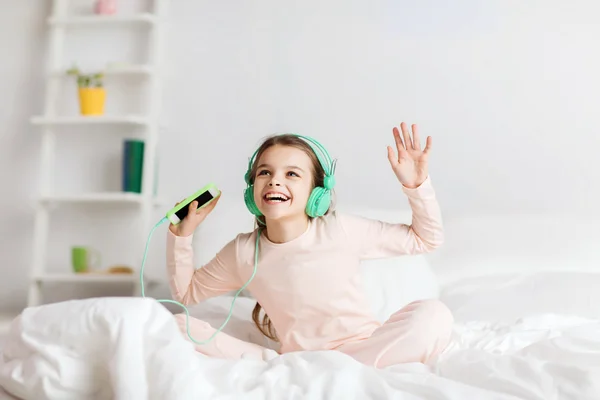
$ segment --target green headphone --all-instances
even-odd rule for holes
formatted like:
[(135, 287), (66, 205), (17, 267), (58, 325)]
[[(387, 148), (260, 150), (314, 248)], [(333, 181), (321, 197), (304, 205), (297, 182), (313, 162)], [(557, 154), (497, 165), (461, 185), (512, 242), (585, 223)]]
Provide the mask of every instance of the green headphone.
[[(306, 212), (309, 217), (319, 217), (325, 214), (329, 208), (331, 203), (331, 190), (335, 185), (335, 179), (334, 175), (336, 162), (330, 156), (326, 150), (319, 142), (312, 138), (299, 135), (293, 135), (302, 139), (308, 143), (319, 161), (325, 172), (324, 183), (323, 187), (315, 187), (310, 194), (306, 207)], [(248, 185), (244, 192), (244, 201), (249, 211), (256, 216), (263, 216), (254, 200), (252, 177), (250, 175), (253, 163), (258, 152), (258, 148), (249, 160), (247, 172), (244, 177), (247, 184)]]

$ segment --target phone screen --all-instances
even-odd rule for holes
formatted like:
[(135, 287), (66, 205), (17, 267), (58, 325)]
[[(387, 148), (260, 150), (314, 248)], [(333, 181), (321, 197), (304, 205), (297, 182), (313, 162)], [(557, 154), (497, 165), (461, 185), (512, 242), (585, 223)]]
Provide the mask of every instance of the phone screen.
[[(214, 198), (208, 189), (197, 197), (195, 199), (198, 203), (198, 208), (199, 208)], [(175, 213), (180, 220), (182, 220), (187, 216), (189, 207), (190, 202), (189, 204), (184, 207), (176, 212)]]

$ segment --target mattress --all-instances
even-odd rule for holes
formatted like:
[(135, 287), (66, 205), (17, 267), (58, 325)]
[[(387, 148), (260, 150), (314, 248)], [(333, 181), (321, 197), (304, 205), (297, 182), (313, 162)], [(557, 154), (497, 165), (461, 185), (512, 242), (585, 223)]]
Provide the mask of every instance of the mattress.
[[(588, 400), (600, 398), (600, 292), (600, 273), (547, 272), (543, 273), (493, 275), (464, 279), (442, 288), (440, 297), (456, 315), (452, 343), (438, 359), (427, 365), (411, 363), (379, 370), (362, 365), (340, 352), (296, 352), (261, 360), (222, 360), (210, 359), (195, 352), (191, 344), (182, 338), (170, 313), (152, 299), (104, 298), (63, 302), (26, 310), (11, 327), (0, 365), (0, 386), (20, 399), (113, 399), (186, 399), (190, 398), (249, 399), (330, 399), (345, 398), (378, 399), (567, 399)], [(226, 332), (242, 339), (269, 345), (257, 332), (249, 317), (254, 304), (251, 299), (239, 298)], [(220, 326), (232, 300), (223, 296), (194, 307), (190, 314)], [(65, 318), (68, 313), (79, 318)]]

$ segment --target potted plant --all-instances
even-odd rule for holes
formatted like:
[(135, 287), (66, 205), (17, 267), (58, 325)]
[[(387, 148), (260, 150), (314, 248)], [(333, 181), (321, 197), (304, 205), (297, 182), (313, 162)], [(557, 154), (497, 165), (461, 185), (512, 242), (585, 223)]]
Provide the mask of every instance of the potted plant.
[(81, 71), (76, 67), (67, 70), (67, 74), (77, 77), (78, 95), (81, 115), (103, 115), (106, 96), (105, 89), (103, 83), (104, 74), (99, 72), (100, 73), (82, 74)]

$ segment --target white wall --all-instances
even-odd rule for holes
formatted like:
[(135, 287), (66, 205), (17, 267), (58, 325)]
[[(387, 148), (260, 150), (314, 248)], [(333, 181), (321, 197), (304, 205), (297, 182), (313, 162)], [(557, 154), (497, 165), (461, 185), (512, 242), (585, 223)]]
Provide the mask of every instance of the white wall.
[(46, 2), (23, 1), (4, 4), (0, 17), (0, 23), (3, 33), (0, 37), (0, 45), (3, 49), (0, 65), (0, 146), (0, 183), (2, 187), (0, 204), (0, 307), (13, 308), (24, 304), (24, 290), (26, 269), (30, 260), (31, 252), (33, 217), (31, 210), (37, 177), (39, 139), (32, 132), (28, 123), (30, 114), (38, 110), (41, 104), (41, 89), (43, 84), (40, 65), (44, 62), (41, 42), (44, 27), (42, 20), (47, 9)]
[[(452, 222), (463, 216), (518, 214), (573, 214), (596, 218), (599, 199), (600, 165), (596, 154), (599, 143), (597, 109), (600, 90), (600, 60), (595, 49), (600, 27), (594, 20), (600, 8), (594, 1), (512, 1), (443, 3), (430, 1), (319, 1), (240, 2), (173, 1), (171, 5), (164, 100), (164, 128), (160, 152), (160, 193), (169, 206), (208, 181), (216, 181), (225, 192), (221, 207), (240, 207), (246, 161), (262, 137), (275, 132), (291, 131), (318, 137), (338, 159), (338, 201), (384, 207), (407, 207), (388, 165), (385, 146), (392, 143), (391, 127), (403, 121), (420, 123), (422, 135), (434, 136), (431, 172), (445, 216)], [(40, 113), (43, 92), (44, 30), (47, 2), (21, 1), (4, 5), (0, 19), (2, 48), (0, 114), (0, 176), (4, 188), (0, 203), (0, 305), (16, 309), (25, 303), (26, 271), (30, 263), (34, 199), (38, 182), (39, 132), (28, 124), (29, 115)], [(112, 132), (82, 136), (73, 131), (61, 144), (60, 188), (65, 191), (91, 187), (118, 188), (118, 147), (122, 137)], [(77, 240), (102, 248), (105, 263), (129, 261), (128, 222), (116, 224), (116, 218), (130, 215), (131, 211), (94, 210), (94, 214), (53, 220), (52, 263), (68, 264), (68, 247)], [(75, 57), (94, 65), (115, 53), (135, 59), (144, 57), (131, 46), (142, 43), (143, 33), (120, 32), (129, 40), (115, 40), (116, 34), (102, 37), (99, 45), (73, 40), (66, 66)], [(158, 230), (153, 241), (148, 270), (161, 274), (164, 267), (164, 231)], [(137, 96), (121, 89), (119, 95), (131, 100), (109, 103), (111, 113), (137, 107)], [(82, 157), (101, 168), (92, 181), (83, 180), (91, 170), (77, 170)], [(477, 244), (450, 239), (460, 251)], [(65, 112), (73, 112), (73, 96), (64, 103)], [(84, 144), (93, 152), (73, 154)], [(167, 295), (164, 287), (156, 293)]]

